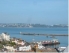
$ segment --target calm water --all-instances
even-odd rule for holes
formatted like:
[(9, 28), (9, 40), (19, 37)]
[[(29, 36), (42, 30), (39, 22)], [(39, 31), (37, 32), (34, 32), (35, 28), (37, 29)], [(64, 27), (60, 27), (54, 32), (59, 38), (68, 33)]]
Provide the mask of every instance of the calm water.
[[(20, 32), (26, 32), (35, 33), (39, 33), (52, 34), (68, 34), (68, 28), (0, 28), (0, 33), (4, 32), (8, 32), (12, 38), (13, 37), (21, 38), (29, 42), (33, 41), (34, 38), (34, 41), (38, 41), (47, 40), (52, 40), (53, 38), (44, 36), (32, 36), (24, 35), (20, 35)], [(60, 42), (61, 43), (60, 46), (67, 46), (68, 44), (68, 37), (66, 36), (59, 36), (61, 37), (58, 36), (56, 37), (55, 38), (57, 38)]]

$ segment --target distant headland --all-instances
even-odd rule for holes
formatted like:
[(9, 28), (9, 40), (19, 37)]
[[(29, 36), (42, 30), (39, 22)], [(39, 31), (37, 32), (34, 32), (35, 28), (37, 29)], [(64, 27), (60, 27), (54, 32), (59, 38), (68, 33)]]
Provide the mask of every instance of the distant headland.
[(64, 24), (59, 24), (51, 25), (39, 24), (31, 24), (19, 23), (0, 23), (0, 27), (30, 27), (28, 28), (37, 27), (68, 27), (68, 25)]

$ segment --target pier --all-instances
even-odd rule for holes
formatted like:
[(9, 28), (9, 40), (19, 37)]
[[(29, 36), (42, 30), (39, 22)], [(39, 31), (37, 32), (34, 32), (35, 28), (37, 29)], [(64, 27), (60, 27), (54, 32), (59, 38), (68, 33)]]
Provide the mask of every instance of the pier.
[(26, 33), (20, 32), (21, 35), (26, 35), (37, 36), (41, 36), (39, 35), (44, 36), (68, 36), (68, 34), (41, 34), (37, 33), (39, 34), (33, 33)]

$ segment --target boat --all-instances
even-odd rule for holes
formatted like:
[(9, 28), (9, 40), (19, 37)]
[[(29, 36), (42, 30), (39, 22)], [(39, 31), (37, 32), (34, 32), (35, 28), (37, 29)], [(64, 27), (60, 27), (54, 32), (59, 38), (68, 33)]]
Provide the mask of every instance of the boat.
[(53, 45), (57, 45), (61, 43), (57, 40), (53, 40), (51, 41), (43, 41), (42, 44), (44, 46)]

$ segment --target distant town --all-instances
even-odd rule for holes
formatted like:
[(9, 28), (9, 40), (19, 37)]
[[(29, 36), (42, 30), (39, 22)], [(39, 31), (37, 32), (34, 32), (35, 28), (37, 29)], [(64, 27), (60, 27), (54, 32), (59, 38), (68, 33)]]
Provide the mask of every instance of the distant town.
[(19, 23), (0, 23), (0, 27), (28, 27), (32, 28), (33, 27), (68, 27), (68, 25), (64, 24), (59, 24), (51, 25), (39, 24), (31, 24)]

